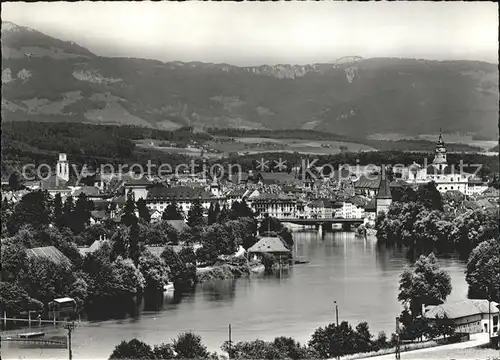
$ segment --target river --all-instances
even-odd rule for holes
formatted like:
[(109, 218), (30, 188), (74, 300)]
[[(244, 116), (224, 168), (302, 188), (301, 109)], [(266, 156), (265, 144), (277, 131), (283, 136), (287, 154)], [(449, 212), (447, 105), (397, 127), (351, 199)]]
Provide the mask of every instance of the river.
[[(339, 321), (347, 320), (354, 326), (361, 321), (367, 321), (373, 334), (384, 331), (390, 336), (395, 326), (395, 318), (403, 309), (397, 300), (399, 274), (409, 262), (403, 250), (378, 247), (374, 236), (367, 239), (356, 238), (352, 232), (326, 233), (322, 239), (314, 231), (294, 231), (296, 256), (309, 260), (308, 264), (296, 265), (286, 271), (272, 275), (255, 275), (249, 278), (209, 282), (198, 285), (194, 293), (174, 297), (165, 295), (161, 311), (142, 311), (137, 317), (120, 320), (94, 322), (77, 327), (73, 334), (73, 359), (106, 359), (118, 343), (136, 337), (152, 345), (171, 341), (178, 333), (189, 330), (199, 333), (211, 351), (220, 351), (220, 346), (228, 337), (228, 325), (231, 324), (233, 341), (260, 339), (269, 340), (281, 335), (292, 337), (305, 344), (316, 328), (335, 321), (334, 301), (338, 301)], [(17, 358), (36, 359), (47, 358), (67, 358), (67, 350), (20, 348), (12, 343), (2, 342), (2, 359)], [(451, 274), (453, 291), (447, 300), (461, 300), (466, 298), (467, 286), (464, 273), (465, 263), (455, 258), (439, 259), (439, 264)], [(46, 331), (47, 335), (64, 335), (66, 331), (48, 326)]]

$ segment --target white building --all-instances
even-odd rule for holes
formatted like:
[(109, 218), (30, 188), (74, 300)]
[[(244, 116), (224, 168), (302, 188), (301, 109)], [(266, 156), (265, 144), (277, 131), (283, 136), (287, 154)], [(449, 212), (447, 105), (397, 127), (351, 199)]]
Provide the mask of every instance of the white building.
[(477, 333), (490, 333), (492, 337), (498, 336), (499, 330), (499, 319), (500, 315), (498, 306), (499, 304), (495, 302), (488, 302), (488, 300), (475, 300), (470, 299), (459, 302), (447, 303), (437, 306), (427, 306), (424, 316), (429, 319), (441, 318), (446, 317), (454, 322), (456, 328), (456, 332), (463, 332), (472, 334)]
[(436, 145), (435, 156), (432, 163), (425, 167), (415, 163), (407, 168), (401, 169), (394, 168), (395, 172), (401, 173), (402, 179), (411, 184), (424, 184), (434, 180), (437, 189), (441, 192), (446, 192), (451, 190), (455, 190), (459, 191), (465, 195), (473, 195), (480, 194), (487, 189), (487, 185), (479, 179), (447, 162), (447, 156), (446, 149), (441, 133)]

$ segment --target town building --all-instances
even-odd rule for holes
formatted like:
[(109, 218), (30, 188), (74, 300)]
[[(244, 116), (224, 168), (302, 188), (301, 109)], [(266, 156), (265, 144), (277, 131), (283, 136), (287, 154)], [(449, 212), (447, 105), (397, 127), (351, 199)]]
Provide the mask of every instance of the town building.
[(431, 181), (435, 182), (437, 189), (443, 193), (452, 190), (457, 190), (466, 195), (473, 195), (480, 194), (488, 188), (486, 184), (481, 180), (471, 174), (467, 173), (461, 169), (456, 168), (454, 164), (449, 164), (447, 160), (447, 152), (442, 135), (440, 133), (436, 146), (434, 159), (431, 164), (427, 166), (422, 166), (415, 163), (407, 168), (399, 169), (394, 170), (400, 173), (403, 180), (415, 185), (425, 184)]
[(499, 319), (500, 315), (499, 304), (495, 302), (490, 302), (487, 300), (468, 299), (463, 301), (446, 303), (436, 306), (428, 306), (425, 308), (424, 317), (430, 319), (447, 317), (448, 319), (452, 320), (456, 327), (455, 332), (473, 333), (489, 332), (492, 337), (498, 336), (499, 328)]
[(175, 201), (186, 216), (194, 201), (198, 200), (207, 212), (212, 202), (223, 202), (223, 198), (217, 198), (203, 188), (199, 187), (179, 186), (175, 187), (153, 186), (148, 192), (146, 199), (146, 203), (149, 209), (153, 209), (163, 213), (167, 206)]

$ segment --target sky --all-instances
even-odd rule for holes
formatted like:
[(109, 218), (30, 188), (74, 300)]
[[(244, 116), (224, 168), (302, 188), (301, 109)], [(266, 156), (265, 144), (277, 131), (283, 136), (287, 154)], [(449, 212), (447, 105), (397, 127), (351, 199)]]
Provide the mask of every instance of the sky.
[(73, 41), (99, 55), (148, 58), (163, 61), (197, 61), (233, 64), (243, 66), (285, 63), (298, 64), (331, 62), (344, 56), (421, 58), (441, 60), (479, 60), (497, 63), (498, 59), (498, 5), (493, 2), (339, 2), (333, 1), (307, 2), (119, 2), (69, 2), (2, 3), (2, 20), (33, 28), (62, 40)]

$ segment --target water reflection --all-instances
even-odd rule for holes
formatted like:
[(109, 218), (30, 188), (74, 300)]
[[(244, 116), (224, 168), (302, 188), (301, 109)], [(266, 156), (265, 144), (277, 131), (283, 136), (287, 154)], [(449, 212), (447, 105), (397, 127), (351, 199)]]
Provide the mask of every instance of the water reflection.
[(231, 301), (235, 298), (236, 280), (234, 279), (227, 280), (217, 280), (207, 281), (203, 283), (198, 287), (201, 291), (205, 300), (215, 302), (223, 301), (226, 302)]

